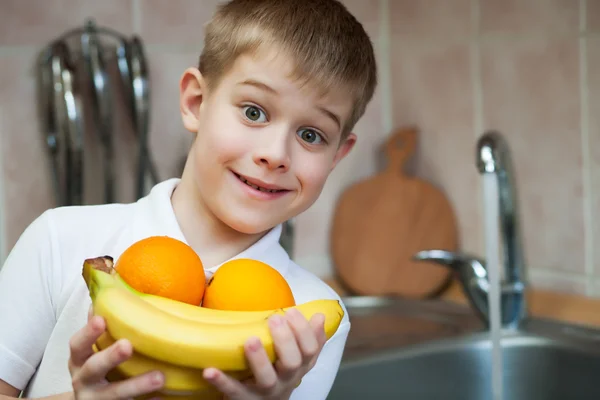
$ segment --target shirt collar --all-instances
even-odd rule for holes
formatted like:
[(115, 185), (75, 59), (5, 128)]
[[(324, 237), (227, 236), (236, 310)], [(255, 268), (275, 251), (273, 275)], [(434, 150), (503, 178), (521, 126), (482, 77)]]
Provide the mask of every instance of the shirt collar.
[[(138, 200), (134, 218), (132, 243), (149, 236), (168, 236), (189, 244), (183, 234), (175, 216), (171, 201), (171, 196), (181, 178), (172, 178), (156, 184), (147, 196)], [(254, 244), (230, 259), (249, 258), (264, 262), (276, 269), (285, 276), (289, 262), (289, 256), (279, 243), (282, 227), (279, 223)], [(209, 277), (224, 263), (205, 269)]]

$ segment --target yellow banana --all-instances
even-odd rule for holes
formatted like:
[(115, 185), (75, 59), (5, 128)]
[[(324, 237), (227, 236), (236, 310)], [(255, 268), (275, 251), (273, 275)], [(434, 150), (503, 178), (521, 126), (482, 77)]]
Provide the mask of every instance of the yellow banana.
[(134, 400), (154, 400), (158, 399), (163, 400), (221, 400), (225, 399), (224, 395), (219, 392), (215, 392), (207, 393), (200, 395), (186, 395), (168, 392), (162, 391), (157, 391), (146, 395), (135, 397)]
[(161, 310), (179, 317), (195, 321), (208, 323), (213, 322), (237, 324), (250, 321), (263, 320), (274, 314), (274, 310), (260, 311), (248, 311), (216, 310), (197, 306), (160, 296), (143, 293), (136, 290), (120, 277), (113, 267), (112, 259), (109, 257), (98, 257), (98, 258), (87, 260), (88, 268), (98, 267), (98, 265), (104, 265), (101, 269), (104, 269), (115, 278), (117, 283), (149, 303)]
[[(95, 295), (94, 312), (104, 318), (110, 335), (116, 339), (127, 338), (138, 352), (153, 358), (178, 365), (199, 368), (215, 367), (223, 370), (234, 371), (249, 369), (245, 356), (243, 346), (250, 337), (255, 336), (261, 340), (271, 362), (275, 362), (275, 353), (272, 339), (267, 321), (256, 321), (234, 325), (213, 323), (201, 323), (180, 318), (159, 310), (129, 292), (116, 287), (109, 287), (98, 290)], [(336, 332), (344, 313), (336, 300), (318, 300), (295, 306), (308, 320), (316, 313), (323, 313), (325, 317), (325, 332), (328, 339)]]
[[(193, 393), (189, 392), (182, 392), (164, 389), (159, 391), (153, 392), (148, 394), (135, 397), (134, 400), (152, 400), (158, 398), (161, 400), (221, 400), (224, 398), (222, 393), (215, 389), (213, 390), (198, 391)], [(117, 367), (107, 373), (106, 377), (109, 382), (116, 382), (128, 379), (130, 376), (124, 375)], [(95, 344), (92, 346), (94, 352), (101, 351)], [(133, 359), (133, 355), (131, 359)]]
[(196, 306), (159, 296), (148, 295), (141, 298), (145, 301), (163, 311), (178, 317), (194, 321), (207, 323), (238, 324), (244, 322), (263, 320), (267, 319), (276, 312), (276, 310), (260, 311), (247, 311), (217, 310)]
[[(135, 351), (130, 358), (116, 367), (113, 371), (113, 379), (119, 380), (144, 374), (153, 371), (161, 371), (164, 375), (165, 383), (161, 391), (166, 392), (177, 393), (177, 395), (201, 395), (205, 396), (213, 392), (218, 392), (215, 387), (208, 382), (203, 378), (201, 369), (189, 368), (163, 362), (149, 358)], [(98, 350), (103, 350), (111, 346), (116, 341), (106, 332), (101, 335), (96, 344)], [(223, 371), (232, 377), (238, 380), (244, 380), (251, 377), (251, 371), (232, 371), (234, 372)]]
[[(105, 319), (108, 331), (114, 339), (127, 338), (137, 352), (153, 359), (176, 365), (201, 369), (209, 367), (215, 367), (225, 371), (244, 371), (249, 369), (243, 347), (245, 342), (254, 335), (260, 339), (272, 363), (276, 357), (273, 342), (266, 319), (246, 321), (233, 325), (229, 323), (196, 321), (179, 317), (164, 311), (150, 304), (118, 284), (110, 272), (101, 268), (91, 268), (86, 262), (83, 274), (89, 288), (95, 314), (100, 315)], [(329, 299), (312, 301), (285, 309), (273, 310), (274, 313), (283, 315), (287, 309), (295, 308), (309, 320), (315, 313), (322, 313), (325, 317), (325, 333), (328, 340), (337, 330), (345, 313), (338, 301)]]

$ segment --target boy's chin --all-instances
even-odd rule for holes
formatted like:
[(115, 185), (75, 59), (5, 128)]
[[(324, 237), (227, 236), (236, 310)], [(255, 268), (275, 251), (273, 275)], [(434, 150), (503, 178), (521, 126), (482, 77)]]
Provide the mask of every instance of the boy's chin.
[(253, 235), (265, 233), (284, 221), (274, 220), (272, 217), (268, 218), (261, 218), (257, 216), (253, 218), (245, 217), (238, 217), (230, 215), (220, 219), (232, 229), (240, 233), (248, 235)]

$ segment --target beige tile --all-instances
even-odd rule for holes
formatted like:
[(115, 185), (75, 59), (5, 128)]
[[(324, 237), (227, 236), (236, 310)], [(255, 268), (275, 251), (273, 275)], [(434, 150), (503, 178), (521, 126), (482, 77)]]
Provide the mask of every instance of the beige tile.
[(597, 279), (589, 284), (591, 287), (591, 291), (590, 295), (595, 298), (600, 298), (600, 280)]
[[(184, 45), (189, 44), (201, 46), (204, 39), (203, 25), (210, 20), (218, 4), (224, 0), (174, 0), (167, 2), (163, 0), (145, 0), (141, 3), (141, 33), (143, 38), (151, 44), (171, 44)], [(377, 40), (379, 36), (379, 26), (380, 0), (344, 0), (343, 2), (349, 10), (364, 26), (366, 30), (373, 40)]]
[(596, 32), (600, 31), (600, 0), (586, 0), (585, 4), (587, 5), (586, 15), (587, 19), (586, 24), (587, 31), (592, 32)]
[(140, 2), (141, 35), (148, 44), (196, 45), (199, 52), (202, 48), (204, 37), (204, 24), (209, 21), (220, 1), (216, 0), (144, 0)]
[(531, 32), (539, 32), (569, 34), (577, 35), (579, 28), (579, 1), (567, 0), (480, 0), (480, 32), (485, 33), (502, 33), (517, 34)]
[(381, 15), (380, 14), (381, 6), (380, 7), (381, 0), (342, 0), (342, 2), (355, 17), (363, 26), (366, 31), (373, 40), (378, 40), (380, 36), (379, 33)]
[(516, 173), (518, 200), (524, 237), (524, 244), (528, 265), (537, 268), (575, 272), (584, 272), (584, 242), (582, 164), (580, 122), (579, 61), (577, 39), (531, 40), (483, 42), (482, 47), (482, 73), (484, 124), (486, 128), (498, 130), (505, 135), (512, 150)]
[(451, 1), (443, 0), (389, 0), (390, 24), (390, 30), (395, 39), (410, 37), (415, 38), (430, 38), (439, 39), (447, 37), (465, 37), (471, 34), (471, 0), (455, 0)]
[(188, 152), (192, 136), (183, 126), (179, 106), (179, 81), (181, 76), (186, 68), (196, 66), (198, 53), (194, 52), (153, 50), (148, 52), (152, 90), (152, 97), (149, 139), (150, 149), (154, 157), (161, 179), (180, 176), (182, 163)]
[(379, 89), (375, 94), (373, 100), (368, 107), (365, 114), (358, 123), (354, 131), (358, 138), (355, 146), (345, 159), (340, 162), (329, 177), (320, 197), (313, 206), (296, 218), (296, 228), (294, 240), (294, 257), (301, 258), (330, 254), (330, 230), (337, 201), (341, 193), (348, 185), (370, 177), (377, 172), (377, 162), (380, 155), (381, 138), (383, 133), (381, 110), (380, 94)]
[(583, 275), (555, 273), (540, 270), (534, 270), (529, 272), (529, 282), (532, 287), (536, 289), (548, 290), (570, 294), (585, 295), (587, 294), (587, 278)]
[(131, 33), (132, 9), (130, 0), (105, 0), (101, 1), (85, 0), (56, 0), (52, 1), (38, 0), (0, 0), (0, 45), (39, 45), (44, 44), (53, 38), (73, 28), (82, 26), (87, 18), (94, 18), (97, 24), (115, 29), (126, 34)]
[(588, 114), (589, 116), (589, 139), (590, 163), (592, 206), (592, 215), (589, 216), (593, 227), (594, 270), (596, 276), (600, 276), (600, 251), (596, 250), (600, 248), (600, 140), (600, 38), (587, 38), (588, 66), (587, 65), (588, 76), (589, 104)]
[(4, 182), (4, 198), (3, 223), (6, 234), (5, 241), (5, 248), (8, 252), (26, 227), (47, 208), (54, 206), (54, 195), (51, 183), (51, 170), (46, 150), (45, 139), (41, 132), (35, 112), (36, 90), (34, 78), (30, 67), (35, 59), (31, 52), (7, 57), (0, 57), (0, 135), (2, 154), (2, 178)]
[(475, 145), (473, 88), (471, 82), (470, 50), (467, 44), (459, 44), (443, 46), (428, 46), (422, 43), (403, 45), (393, 42), (391, 54), (394, 121), (395, 127), (415, 124), (421, 131), (417, 151), (412, 162), (413, 170), (419, 178), (429, 181), (443, 191), (454, 209), (457, 220), (462, 250), (479, 253), (483, 250), (481, 235), (481, 219), (479, 209), (479, 178), (475, 166), (474, 151)]

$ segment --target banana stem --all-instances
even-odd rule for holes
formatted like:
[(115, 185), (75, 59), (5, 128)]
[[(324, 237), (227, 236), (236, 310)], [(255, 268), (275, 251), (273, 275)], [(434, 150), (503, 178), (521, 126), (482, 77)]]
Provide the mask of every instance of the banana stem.
[(90, 292), (90, 296), (94, 299), (99, 287), (118, 286), (122, 287), (135, 294), (143, 297), (144, 294), (138, 291), (125, 282), (117, 273), (114, 267), (113, 258), (109, 256), (104, 256), (100, 257), (92, 258), (84, 260), (82, 275)]

